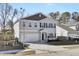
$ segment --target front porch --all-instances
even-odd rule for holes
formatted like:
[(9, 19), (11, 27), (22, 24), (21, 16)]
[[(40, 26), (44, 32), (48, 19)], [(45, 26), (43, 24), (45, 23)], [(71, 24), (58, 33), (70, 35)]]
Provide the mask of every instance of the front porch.
[(54, 33), (42, 32), (40, 32), (40, 34), (39, 38), (41, 42), (48, 42), (54, 40), (56, 40), (56, 34)]

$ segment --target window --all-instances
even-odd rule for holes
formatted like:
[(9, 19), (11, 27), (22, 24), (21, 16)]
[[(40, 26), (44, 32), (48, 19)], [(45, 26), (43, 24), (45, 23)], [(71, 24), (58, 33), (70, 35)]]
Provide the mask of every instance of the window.
[(44, 23), (44, 28), (46, 28), (46, 25), (45, 27), (46, 23)]
[(53, 24), (51, 23), (49, 23), (49, 28), (53, 28)]
[(37, 27), (37, 23), (35, 23), (35, 27)]
[(44, 23), (40, 23), (40, 27), (43, 28), (44, 28)]
[(53, 24), (51, 22), (50, 24), (50, 28), (53, 28)]
[(49, 22), (47, 25), (47, 28), (49, 28)]
[(25, 22), (23, 22), (23, 27), (25, 27)]
[(46, 28), (48, 28), (48, 24), (46, 22)]
[(56, 24), (50, 23), (40, 23), (40, 27), (43, 28), (56, 28)]
[(55, 34), (54, 32), (53, 37), (56, 37), (56, 33)]
[(56, 28), (56, 24), (50, 23), (49, 22), (48, 28)]
[(56, 28), (56, 24), (54, 24), (54, 28)]
[(29, 23), (29, 27), (32, 27), (31, 23)]
[(41, 24), (40, 22), (40, 26), (41, 28)]
[(49, 33), (49, 34), (48, 38), (53, 38), (53, 33)]
[(44, 23), (44, 28), (48, 28), (48, 27), (47, 23)]

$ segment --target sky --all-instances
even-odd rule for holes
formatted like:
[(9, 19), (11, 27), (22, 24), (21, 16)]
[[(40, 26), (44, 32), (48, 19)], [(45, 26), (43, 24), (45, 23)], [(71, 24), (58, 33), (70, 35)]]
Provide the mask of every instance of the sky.
[(79, 3), (11, 3), (12, 7), (17, 9), (24, 8), (25, 10), (25, 14), (28, 15), (36, 13), (41, 12), (45, 14), (49, 14), (49, 13), (58, 11), (62, 13), (63, 12), (67, 11), (72, 12), (76, 11), (79, 12)]

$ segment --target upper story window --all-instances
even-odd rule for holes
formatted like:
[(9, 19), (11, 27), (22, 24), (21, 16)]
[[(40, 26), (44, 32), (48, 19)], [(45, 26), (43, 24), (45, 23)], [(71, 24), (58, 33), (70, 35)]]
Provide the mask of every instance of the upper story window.
[(46, 28), (46, 23), (44, 23), (44, 28)]
[(41, 24), (40, 22), (40, 26), (41, 28)]
[(43, 28), (56, 28), (56, 24), (50, 23), (40, 23), (40, 27)]
[(33, 24), (29, 23), (29, 27), (32, 27), (32, 25)]
[(35, 27), (37, 27), (37, 23), (35, 23)]
[(48, 28), (48, 24), (46, 22), (46, 28)]
[(25, 22), (23, 22), (23, 27), (25, 27)]
[(53, 28), (53, 24), (51, 23), (49, 23), (49, 28)]
[(40, 23), (40, 27), (43, 28), (44, 28), (44, 23)]
[(56, 24), (54, 24), (54, 28), (56, 28)]

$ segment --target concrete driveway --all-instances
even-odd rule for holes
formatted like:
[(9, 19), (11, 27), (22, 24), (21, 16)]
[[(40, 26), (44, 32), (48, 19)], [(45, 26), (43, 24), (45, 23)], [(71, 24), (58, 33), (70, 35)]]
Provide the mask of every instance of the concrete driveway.
[(52, 51), (57, 51), (58, 52), (68, 50), (68, 49), (58, 46), (52, 45), (40, 44), (39, 44), (27, 43), (31, 46), (28, 47), (35, 50), (39, 50)]

